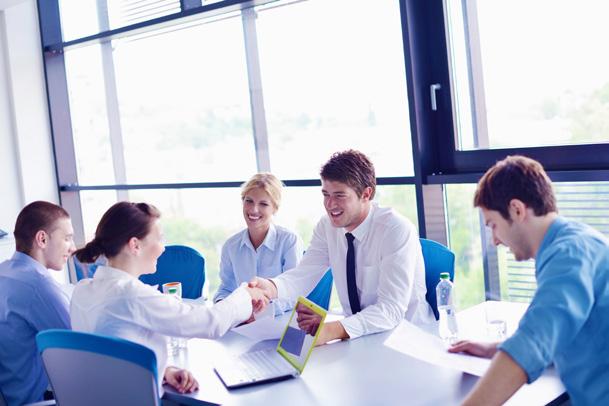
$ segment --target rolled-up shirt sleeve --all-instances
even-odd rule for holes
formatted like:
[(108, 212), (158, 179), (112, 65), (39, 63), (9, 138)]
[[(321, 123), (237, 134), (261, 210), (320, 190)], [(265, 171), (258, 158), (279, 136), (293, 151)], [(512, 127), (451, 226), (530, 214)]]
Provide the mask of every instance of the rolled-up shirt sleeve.
[(537, 278), (538, 288), (528, 309), (523, 317), (515, 334), (504, 342), (498, 349), (506, 353), (525, 371), (529, 383), (535, 381), (558, 354), (562, 352), (575, 338), (588, 318), (594, 304), (593, 269), (589, 256), (579, 252), (573, 247), (563, 245), (552, 248), (539, 259)]
[(368, 306), (360, 312), (340, 321), (351, 339), (365, 335), (387, 330), (396, 327), (405, 316), (413, 291), (417, 253), (420, 248), (418, 236), (407, 228), (397, 225), (386, 230), (383, 240), (380, 262), (378, 266), (380, 273), (377, 294), (378, 299), (375, 304)]

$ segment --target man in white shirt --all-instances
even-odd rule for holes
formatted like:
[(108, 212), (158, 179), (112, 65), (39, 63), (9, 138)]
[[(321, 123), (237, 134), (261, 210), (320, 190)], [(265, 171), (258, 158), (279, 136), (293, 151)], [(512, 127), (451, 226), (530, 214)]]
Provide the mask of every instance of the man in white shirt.
[[(382, 208), (372, 201), (375, 193), (376, 181), (374, 167), (370, 160), (362, 153), (354, 149), (334, 154), (321, 170), (322, 192), (327, 215), (322, 218), (315, 228), (311, 243), (302, 260), (297, 267), (271, 279), (254, 278), (249, 285), (262, 288), (269, 299), (279, 298), (292, 299), (311, 292), (330, 266), (340, 301), (346, 316), (343, 320), (326, 323), (321, 330), (317, 345), (336, 339), (354, 338), (394, 328), (404, 317), (419, 326), (434, 322), (433, 314), (425, 299), (426, 290), (424, 264), (418, 234), (413, 224), (389, 208)], [(316, 330), (310, 326), (312, 315), (299, 310), (299, 320), (305, 330)]]

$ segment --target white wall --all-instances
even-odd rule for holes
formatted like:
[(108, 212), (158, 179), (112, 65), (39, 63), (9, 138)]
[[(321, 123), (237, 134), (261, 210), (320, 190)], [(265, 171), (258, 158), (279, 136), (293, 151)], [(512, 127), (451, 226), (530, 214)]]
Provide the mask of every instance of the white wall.
[[(36, 4), (35, 0), (0, 0), (0, 228), (12, 233), (17, 215), (23, 206), (35, 200), (45, 200), (57, 203), (59, 202), (48, 113)], [(14, 248), (14, 243), (3, 241), (0, 245), (0, 261), (10, 254)], [(65, 280), (66, 272), (56, 275), (61, 280)]]
[(35, 0), (0, 0), (0, 228), (12, 231), (17, 214), (24, 205), (35, 200), (46, 200), (58, 203), (58, 195), (53, 158), (51, 137), (46, 100), (46, 95), (36, 5)]

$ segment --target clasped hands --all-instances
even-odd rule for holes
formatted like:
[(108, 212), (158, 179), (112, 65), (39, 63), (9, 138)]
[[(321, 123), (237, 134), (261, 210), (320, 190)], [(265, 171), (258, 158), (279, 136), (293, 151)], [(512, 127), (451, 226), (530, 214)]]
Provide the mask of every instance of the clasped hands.
[(255, 320), (255, 315), (263, 311), (267, 306), (271, 300), (277, 297), (277, 291), (275, 285), (269, 280), (262, 278), (255, 277), (249, 282), (245, 288), (250, 295), (253, 310), (252, 315), (246, 322), (246, 324)]

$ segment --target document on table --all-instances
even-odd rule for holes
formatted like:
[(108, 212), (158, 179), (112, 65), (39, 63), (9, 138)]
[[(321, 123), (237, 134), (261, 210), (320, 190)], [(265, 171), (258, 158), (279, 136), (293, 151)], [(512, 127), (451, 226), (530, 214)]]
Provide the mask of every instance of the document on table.
[(462, 371), (477, 376), (482, 376), (486, 371), (490, 364), (490, 359), (481, 358), (464, 354), (453, 354), (447, 352), (447, 348), (442, 339), (432, 334), (426, 332), (414, 325), (406, 321), (402, 321), (400, 325), (396, 328), (384, 343), (388, 347), (407, 355), (429, 363)]
[(274, 339), (279, 339), (284, 332), (288, 319), (287, 317), (274, 317), (274, 309), (270, 305), (266, 311), (256, 316), (256, 320), (253, 322), (248, 324), (244, 324), (233, 328), (232, 331), (251, 339), (255, 341), (260, 341)]

